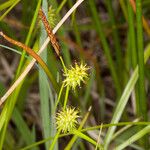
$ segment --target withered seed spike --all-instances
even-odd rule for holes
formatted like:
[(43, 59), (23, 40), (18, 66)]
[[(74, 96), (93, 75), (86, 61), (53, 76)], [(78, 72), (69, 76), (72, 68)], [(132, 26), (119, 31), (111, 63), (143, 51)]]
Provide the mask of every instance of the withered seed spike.
[(52, 31), (51, 27), (50, 27), (45, 15), (42, 9), (40, 7), (39, 11), (39, 15), (43, 23), (49, 37), (52, 45), (54, 48), (54, 49), (58, 56), (60, 56), (60, 48), (56, 38)]
[(46, 66), (45, 62), (41, 59), (41, 57), (37, 54), (29, 47), (24, 44), (9, 37), (2, 32), (0, 32), (0, 35), (6, 40), (12, 44), (13, 44), (23, 49), (30, 55), (37, 60), (40, 65), (42, 66)]

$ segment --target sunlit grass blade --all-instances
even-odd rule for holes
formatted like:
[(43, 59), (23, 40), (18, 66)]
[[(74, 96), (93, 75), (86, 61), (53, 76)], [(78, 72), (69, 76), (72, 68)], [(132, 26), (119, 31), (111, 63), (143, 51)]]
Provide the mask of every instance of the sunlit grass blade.
[(11, 6), (16, 0), (11, 0), (7, 1), (1, 4), (0, 7), (0, 11), (2, 11), (2, 10), (7, 8)]
[[(111, 122), (111, 124), (115, 123), (119, 123), (118, 122), (120, 119), (122, 114), (129, 99), (130, 95), (132, 91), (133, 90), (138, 78), (138, 66), (137, 66), (134, 71), (127, 84), (120, 99), (119, 100), (113, 115)], [(117, 127), (110, 127), (107, 132), (104, 142), (105, 149), (106, 148), (108, 148), (108, 146), (111, 140), (113, 134), (116, 128)], [(145, 50), (144, 57), (144, 62), (146, 63), (150, 55), (150, 46), (149, 44)]]
[(124, 141), (123, 140), (123, 144), (121, 144), (114, 149), (116, 150), (121, 150), (127, 147), (128, 146), (132, 145), (130, 144), (132, 143), (143, 137), (145, 135), (149, 133), (150, 131), (150, 125), (148, 126), (146, 126), (146, 127), (142, 129), (138, 132), (129, 138), (128, 140)]
[(0, 15), (0, 21), (3, 20), (3, 19), (13, 8), (14, 7), (20, 2), (20, 0), (16, 0), (6, 11), (1, 17)]
[[(88, 136), (77, 130), (75, 130), (74, 129), (73, 134), (89, 142), (90, 143), (92, 143), (96, 148), (96, 146), (101, 149), (103, 148), (102, 145), (98, 144), (97, 143), (97, 142)], [(69, 150), (71, 148), (65, 148), (65, 150)]]

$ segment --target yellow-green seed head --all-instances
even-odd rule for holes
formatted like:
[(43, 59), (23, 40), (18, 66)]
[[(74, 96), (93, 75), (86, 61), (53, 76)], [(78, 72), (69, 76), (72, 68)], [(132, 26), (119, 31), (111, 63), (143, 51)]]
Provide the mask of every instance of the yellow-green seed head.
[(66, 69), (66, 73), (65, 71), (64, 76), (66, 77), (64, 81), (63, 81), (65, 84), (65, 86), (69, 86), (70, 87), (74, 90), (75, 90), (76, 86), (80, 86), (82, 80), (84, 83), (86, 78), (87, 79), (88, 77), (87, 70), (91, 69), (88, 67), (86, 66), (88, 65), (81, 63), (79, 66), (76, 62), (74, 68), (72, 65), (70, 69)]
[(70, 132), (74, 130), (74, 128), (75, 130), (78, 123), (77, 119), (79, 118), (79, 114), (78, 116), (79, 111), (77, 110), (74, 109), (76, 108), (66, 107), (67, 108), (60, 111), (56, 114), (56, 121), (57, 129), (63, 132), (64, 133)]

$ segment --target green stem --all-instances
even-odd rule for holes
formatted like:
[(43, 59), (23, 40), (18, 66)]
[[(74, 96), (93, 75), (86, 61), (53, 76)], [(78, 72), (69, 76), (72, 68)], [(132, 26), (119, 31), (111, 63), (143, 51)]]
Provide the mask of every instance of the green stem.
[(65, 97), (63, 110), (64, 109), (65, 109), (67, 104), (68, 98), (70, 87), (68, 85), (66, 91)]
[(120, 2), (120, 4), (123, 14), (125, 18), (125, 20), (129, 21), (128, 20), (127, 11), (126, 12), (127, 9), (126, 8), (125, 1), (123, 0), (118, 1)]
[[(26, 45), (28, 46), (29, 44), (30, 38), (31, 40), (32, 33), (34, 29), (36, 22), (38, 14), (38, 10), (39, 10), (41, 4), (41, 0), (39, 0), (36, 8), (34, 16), (33, 16), (29, 31), (26, 39), (25, 44)], [(23, 51), (19, 64), (16, 75), (16, 79), (17, 78), (21, 71), (24, 61), (26, 53), (26, 51)]]
[[(137, 54), (136, 39), (135, 35), (134, 22), (134, 13), (131, 5), (129, 1), (128, 4), (128, 16), (129, 32), (129, 48), (130, 56), (128, 56), (131, 62), (132, 68), (132, 69), (136, 69), (135, 68), (137, 64), (137, 59), (138, 61)], [(139, 101), (139, 97), (138, 86), (136, 83), (135, 88), (135, 95), (136, 101)]]
[[(81, 128), (81, 132), (85, 132), (95, 130), (102, 128), (107, 128), (111, 126), (121, 126), (119, 127), (123, 126), (132, 125), (136, 126), (135, 125), (139, 126), (143, 126), (150, 125), (150, 122), (119, 122), (121, 123), (111, 124), (103, 124), (98, 126), (90, 127), (82, 129)], [(33, 147), (37, 146), (46, 142), (53, 139), (53, 137), (49, 137), (49, 138), (44, 139), (34, 143), (23, 148), (21, 148), (21, 150), (25, 150), (30, 149)], [(59, 137), (60, 138), (70, 135), (70, 133), (68, 134), (60, 134)]]
[(112, 34), (114, 41), (115, 48), (116, 52), (116, 56), (117, 66), (118, 69), (117, 69), (121, 80), (122, 78), (122, 73), (123, 75), (122, 70), (122, 65), (123, 67), (122, 63), (123, 65), (122, 60), (122, 51), (119, 38), (119, 34), (117, 28), (115, 17), (112, 5), (112, 0), (106, 0), (106, 3), (109, 15), (112, 28)]
[(60, 55), (60, 59), (65, 73), (66, 73), (67, 69), (66, 71), (66, 67), (63, 60), (61, 56)]
[(137, 25), (137, 40), (138, 54), (138, 58), (139, 74), (139, 78), (138, 82), (139, 90), (139, 100), (137, 102), (137, 111), (138, 115), (143, 117), (144, 120), (147, 120), (147, 105), (146, 101), (145, 86), (144, 81), (145, 81), (144, 64), (144, 56), (143, 41), (143, 37), (142, 20), (142, 15), (141, 0), (136, 0), (136, 9)]
[(61, 10), (67, 1), (68, 0), (63, 0), (57, 9), (56, 14), (58, 14)]
[[(93, 140), (93, 139), (88, 136), (77, 130), (73, 130), (72, 133), (73, 134), (89, 142), (90, 143), (91, 143), (99, 148), (103, 148), (102, 147), (99, 143), (98, 145), (97, 142)], [(69, 143), (65, 149), (66, 150), (70, 150), (74, 142), (75, 141), (73, 141), (69, 142)]]
[(89, 2), (89, 5), (91, 10), (93, 21), (93, 22), (95, 25), (95, 27), (97, 31), (98, 35), (104, 50), (108, 63), (111, 73), (113, 80), (115, 84), (114, 85), (116, 89), (117, 95), (118, 96), (122, 95), (121, 94), (121, 86), (119, 82), (118, 76), (117, 75), (117, 71), (116, 71), (114, 63), (112, 58), (110, 49), (108, 43), (106, 39), (105, 32), (104, 34), (102, 23), (101, 18), (100, 18), (96, 8), (95, 2), (92, 0), (87, 1)]
[[(136, 102), (137, 110), (137, 114), (140, 118), (142, 115), (143, 120), (146, 121), (147, 119), (147, 102), (146, 97), (145, 84), (145, 80), (144, 63), (144, 56), (143, 35), (142, 18), (142, 1), (140, 0), (136, 0), (136, 13), (137, 29), (137, 41), (138, 55), (138, 59), (139, 73), (138, 88), (139, 96), (139, 100), (138, 98)], [(141, 145), (143, 145), (145, 149), (148, 149), (149, 145), (148, 147), (148, 137), (146, 136), (140, 140)]]
[(58, 131), (54, 138), (53, 142), (52, 143), (49, 148), (49, 150), (53, 150), (56, 142), (59, 137), (60, 131)]
[(5, 2), (0, 5), (0, 11), (1, 11), (11, 6), (16, 0), (10, 0), (6, 2)]
[(64, 83), (63, 83), (59, 92), (58, 98), (55, 104), (54, 111), (55, 112), (58, 104), (60, 100), (60, 96), (61, 97), (64, 86)]
[(14, 7), (21, 1), (19, 0), (18, 0), (14, 2), (12, 6), (8, 8), (6, 12), (0, 17), (0, 21), (10, 12), (13, 8)]
[(130, 2), (128, 2), (128, 16), (129, 30), (129, 35), (130, 41), (129, 39), (130, 43), (131, 58), (132, 68), (134, 69), (136, 67), (137, 63), (137, 59), (136, 44), (135, 34), (134, 23), (134, 15), (133, 17), (134, 14), (132, 8), (130, 4)]

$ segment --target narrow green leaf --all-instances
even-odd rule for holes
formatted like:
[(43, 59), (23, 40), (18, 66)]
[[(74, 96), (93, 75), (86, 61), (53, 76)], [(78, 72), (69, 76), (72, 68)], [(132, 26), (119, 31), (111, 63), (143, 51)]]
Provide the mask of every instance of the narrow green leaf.
[(114, 149), (116, 150), (121, 150), (132, 144), (134, 142), (141, 138), (145, 135), (149, 133), (150, 131), (150, 125), (146, 127), (141, 130), (129, 138), (128, 140), (124, 141), (123, 140), (123, 144), (121, 144)]
[[(114, 112), (114, 114), (111, 121), (111, 124), (115, 123), (119, 123), (118, 122), (120, 119), (123, 112), (128, 101), (132, 91), (133, 90), (138, 78), (138, 66), (137, 66), (134, 71), (127, 84), (119, 101)], [(104, 141), (104, 145), (106, 149), (107, 149), (112, 137), (114, 132), (116, 128), (117, 127), (111, 127), (109, 128)], [(150, 55), (150, 44), (149, 44), (146, 49), (144, 55), (144, 62), (146, 63)]]

